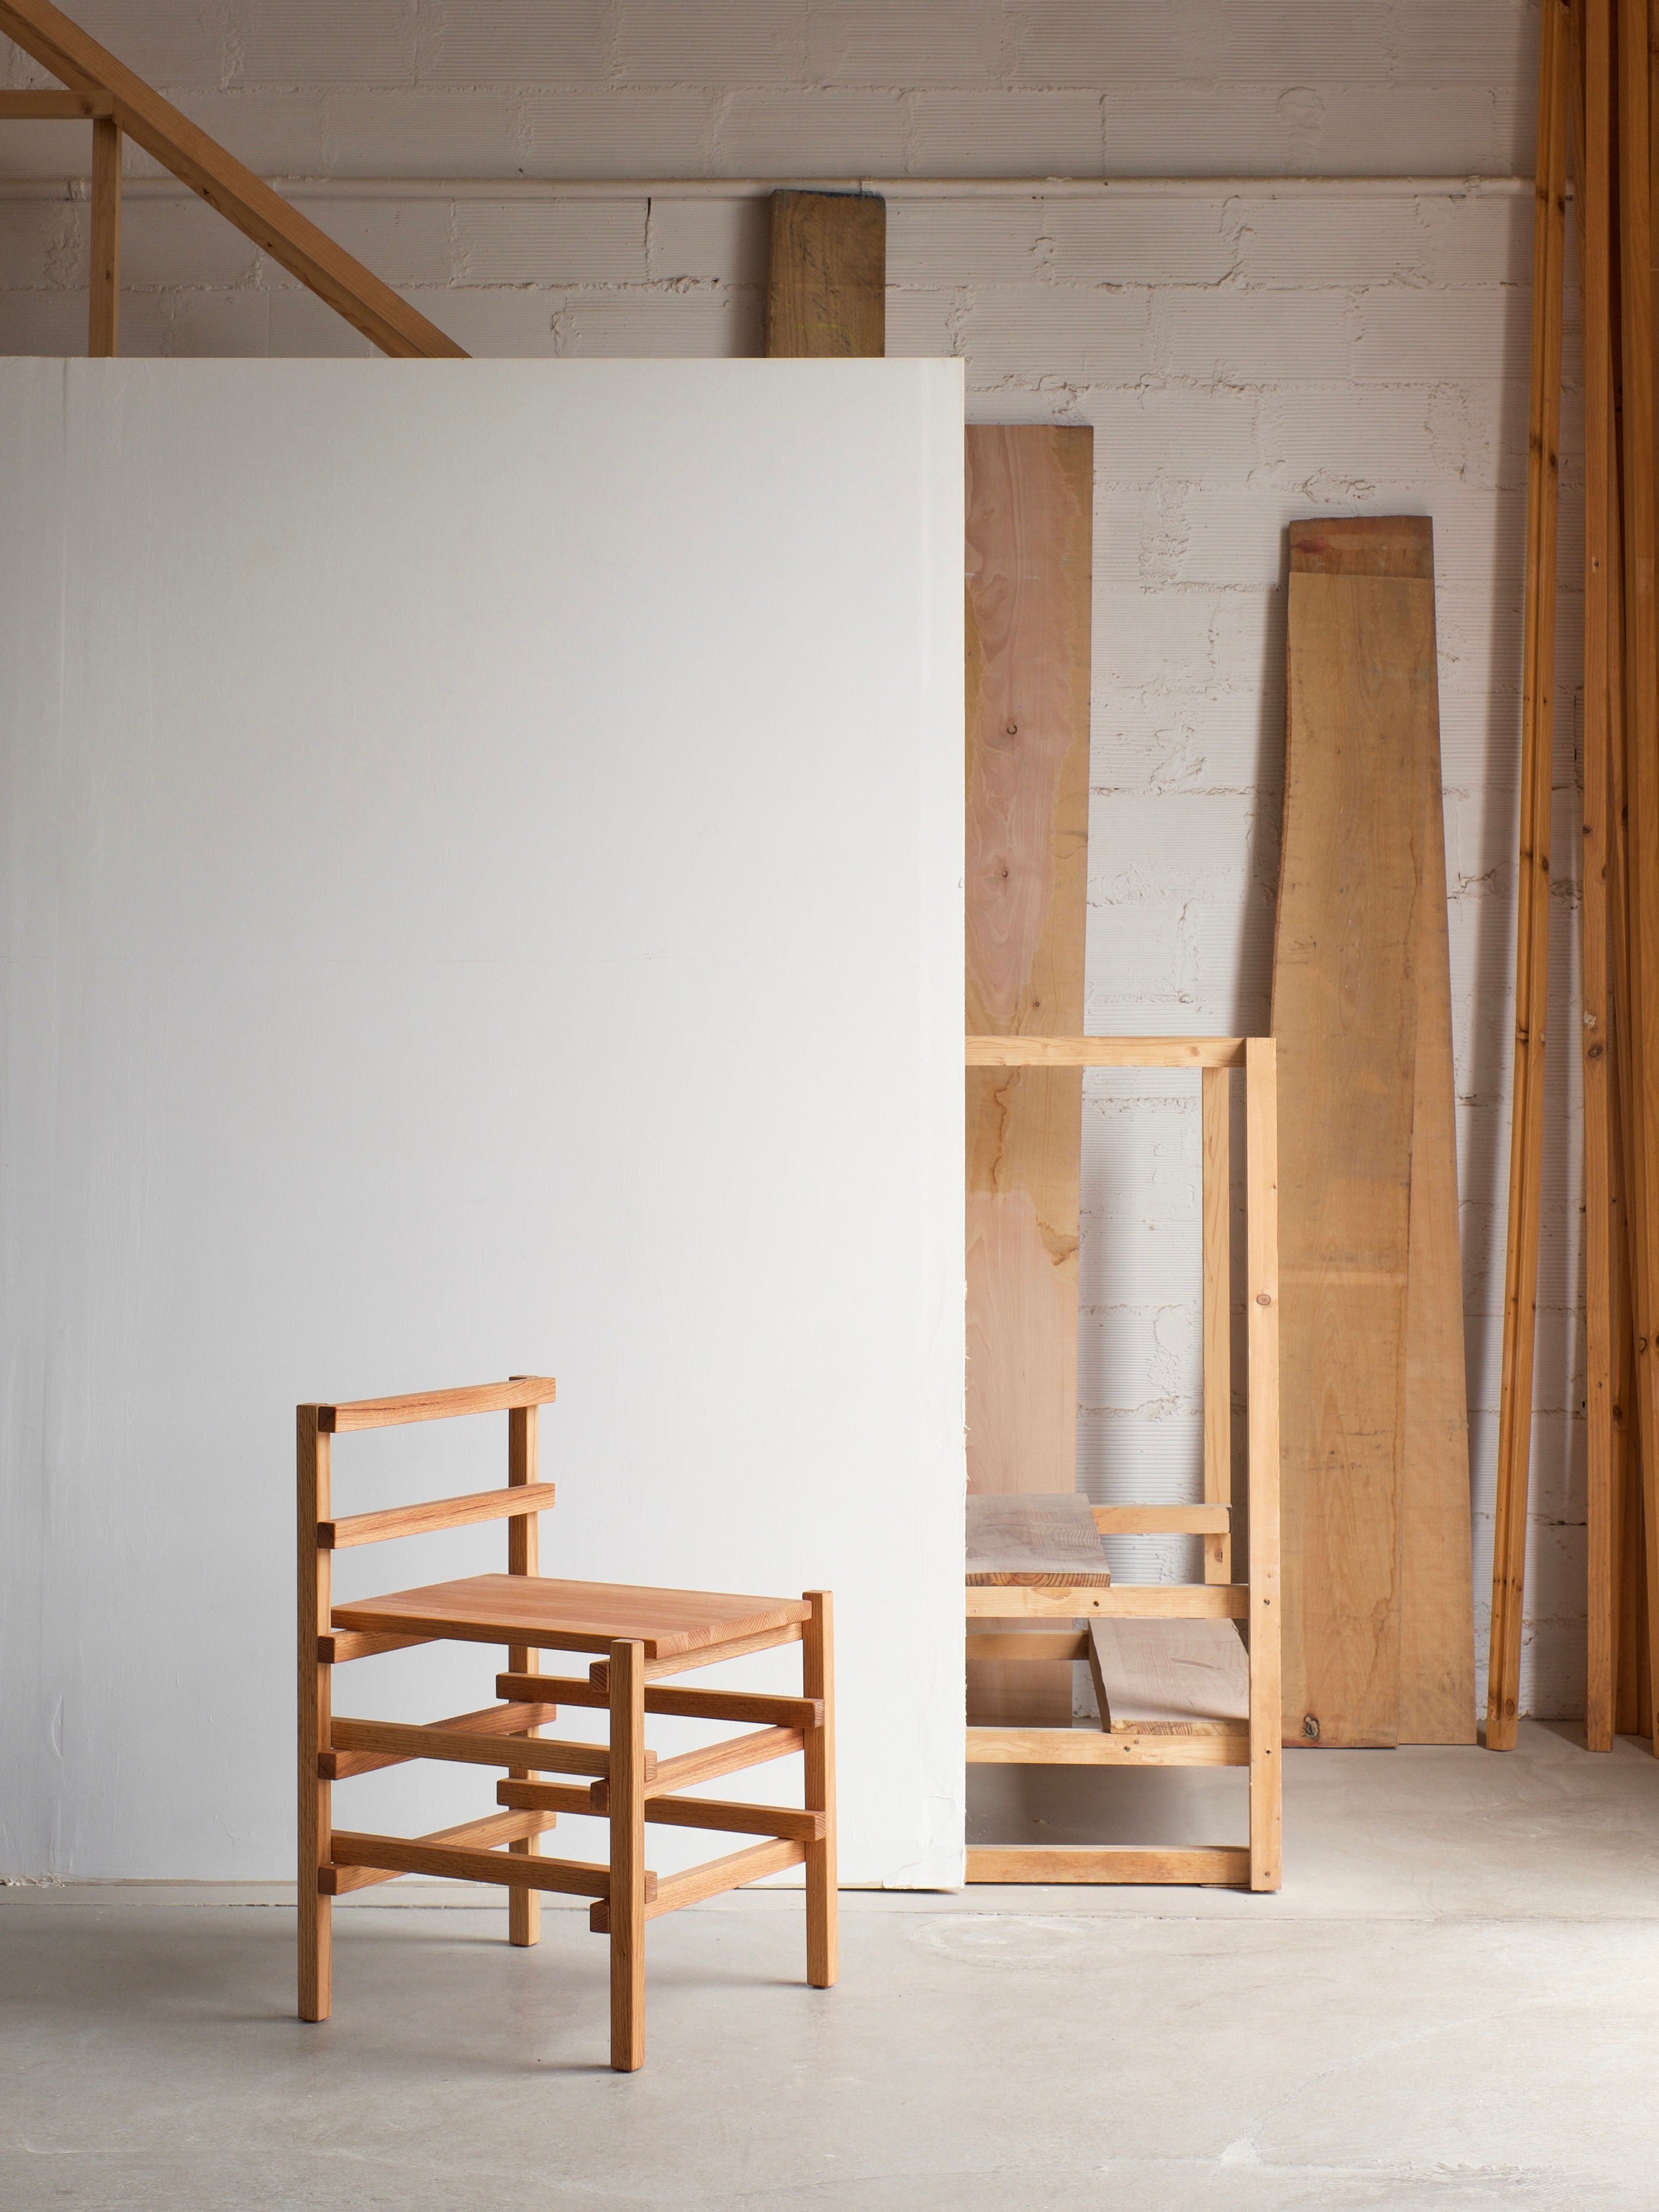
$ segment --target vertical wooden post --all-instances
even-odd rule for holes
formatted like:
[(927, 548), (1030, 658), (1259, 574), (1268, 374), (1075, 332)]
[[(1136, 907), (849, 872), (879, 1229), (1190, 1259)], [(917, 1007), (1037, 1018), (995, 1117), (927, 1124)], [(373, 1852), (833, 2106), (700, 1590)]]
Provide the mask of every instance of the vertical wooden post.
[(1527, 545), (1525, 568), (1521, 810), (1508, 1218), (1487, 1704), (1487, 1747), (1506, 1750), (1515, 1744), (1518, 1708), (1531, 1436), (1545, 1078), (1557, 538), (1569, 50), (1566, 0), (1545, 0), (1541, 22), (1538, 143), (1534, 210)]
[(331, 1437), (318, 1430), (316, 1405), (297, 1407), (298, 1723), (298, 1809), (299, 2017), (312, 2023), (327, 2019), (331, 2003), (331, 1899), (319, 1890), (320, 1869), (330, 1862), (332, 1788), (319, 1774), (319, 1754), (329, 1747), (331, 1705), (331, 1667), (319, 1662), (319, 1638), (331, 1625), (331, 1554), (318, 1543), (318, 1522), (331, 1516)]
[(119, 125), (105, 117), (93, 120), (92, 194), (88, 272), (89, 307), (88, 353), (91, 357), (112, 357), (118, 354), (122, 140)]
[[(1201, 1070), (1201, 1219), (1203, 1302), (1203, 1480), (1205, 1504), (1232, 1504), (1231, 1186), (1231, 1075), (1224, 1067)], [(1233, 1537), (1231, 1534), (1203, 1539), (1205, 1582), (1230, 1584), (1233, 1577)]]
[(833, 1599), (830, 1591), (803, 1592), (812, 1611), (803, 1634), (803, 1694), (823, 1700), (823, 1725), (807, 1731), (805, 1749), (805, 1807), (827, 1814), (824, 1840), (808, 1845), (805, 1866), (806, 1900), (807, 1980), (815, 1988), (834, 1987), (838, 1977), (834, 1692)]
[[(508, 1411), (508, 1485), (514, 1487), (538, 1480), (538, 1408), (534, 1406)], [(511, 1516), (507, 1522), (507, 1571), (511, 1575), (533, 1576), (538, 1573), (538, 1516), (526, 1514)], [(515, 1885), (508, 1892), (509, 1940), (514, 1946), (530, 1947), (538, 1942), (540, 1929), (540, 1893)], [(534, 1647), (508, 1646), (508, 1668), (515, 1673), (542, 1672), (539, 1650)], [(529, 1837), (511, 1843), (509, 1851), (532, 1856), (538, 1851), (538, 1838)], [(512, 1779), (532, 1778), (532, 1769), (515, 1767), (508, 1770)]]
[(1250, 1887), (1255, 1891), (1277, 1890), (1281, 1881), (1282, 1784), (1281, 1748), (1281, 1633), (1278, 1199), (1276, 1050), (1273, 1039), (1251, 1038), (1246, 1043), (1246, 1131), (1249, 1552), (1249, 1800)]
[(619, 2071), (635, 2071), (643, 2064), (645, 2012), (644, 1946), (645, 1674), (643, 1644), (638, 1640), (617, 1640), (610, 1645), (610, 1764), (608, 1796), (610, 1850), (609, 1926), (611, 1953), (611, 2067)]
[(876, 195), (778, 191), (771, 198), (770, 260), (767, 303), (766, 354), (775, 357), (880, 357), (884, 355), (885, 202)]

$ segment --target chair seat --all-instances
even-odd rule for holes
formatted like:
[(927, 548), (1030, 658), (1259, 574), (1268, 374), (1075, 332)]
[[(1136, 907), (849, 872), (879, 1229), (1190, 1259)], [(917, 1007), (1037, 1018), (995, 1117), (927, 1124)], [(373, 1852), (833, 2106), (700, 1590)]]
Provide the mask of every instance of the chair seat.
[(640, 1640), (651, 1661), (791, 1627), (811, 1619), (811, 1607), (804, 1601), (500, 1574), (484, 1574), (333, 1607), (331, 1619), (335, 1627), (601, 1653), (615, 1640)]

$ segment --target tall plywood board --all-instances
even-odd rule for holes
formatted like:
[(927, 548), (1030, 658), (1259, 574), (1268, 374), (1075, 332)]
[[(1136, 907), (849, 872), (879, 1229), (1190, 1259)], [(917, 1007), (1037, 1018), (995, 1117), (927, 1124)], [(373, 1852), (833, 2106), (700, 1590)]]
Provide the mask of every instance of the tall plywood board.
[[(1083, 1030), (1087, 873), (1092, 431), (1029, 425), (969, 427), (967, 435), (967, 703), (966, 1024), (974, 1034), (1074, 1034)], [(1080, 1071), (970, 1070), (967, 1082), (969, 1487), (976, 1492), (1070, 1492), (1075, 1486), (1077, 1286), (1082, 1080)], [(977, 1666), (970, 1671), (970, 1701), (975, 1718), (1045, 1721), (1070, 1717), (1070, 1668)]]
[(1293, 526), (1291, 532), (1286, 790), (1272, 1027), (1279, 1043), (1284, 1355), (1286, 1741), (1330, 1746), (1474, 1741), (1474, 1703), (1467, 1439), (1430, 524), (1419, 517)]

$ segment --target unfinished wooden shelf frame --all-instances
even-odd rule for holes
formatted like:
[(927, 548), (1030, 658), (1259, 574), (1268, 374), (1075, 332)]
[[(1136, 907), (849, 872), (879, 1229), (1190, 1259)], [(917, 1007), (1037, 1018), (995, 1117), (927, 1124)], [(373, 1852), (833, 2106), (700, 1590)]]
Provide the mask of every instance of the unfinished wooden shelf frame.
[[(543, 1891), (590, 1899), (590, 1928), (611, 1939), (611, 2066), (631, 2072), (643, 2063), (645, 1922), (799, 1864), (805, 1868), (807, 1982), (828, 1989), (837, 1977), (832, 1598), (823, 1590), (790, 1600), (555, 1580), (538, 1575), (538, 1514), (554, 1503), (554, 1486), (538, 1480), (538, 1409), (556, 1396), (551, 1378), (519, 1376), (506, 1382), (297, 1410), (299, 1761), (299, 2014), (308, 2022), (328, 2018), (331, 1999), (331, 1906), (335, 1897), (406, 1874), (500, 1884), (509, 1891), (509, 1942), (534, 1945)], [(507, 1486), (339, 1519), (331, 1510), (331, 1438), (352, 1431), (501, 1412), (507, 1413)], [(333, 1711), (333, 1669), (348, 1662), (441, 1639), (507, 1646), (507, 1668), (495, 1678), (500, 1704), (422, 1726), (338, 1717)], [(331, 1798), (334, 1784), (417, 1758), (503, 1769), (495, 1812), (440, 1832), (409, 1838), (336, 1827)], [(336, 1606), (331, 1586), (334, 1551), (488, 1520), (507, 1521), (507, 1571)], [(789, 1643), (802, 1647), (799, 1696), (668, 1686), (663, 1679)], [(698, 1784), (795, 1754), (805, 1758), (804, 1807), (794, 1808), (678, 1794)], [(757, 1837), (741, 1850), (661, 1879), (645, 1863), (647, 1823)], [(663, 1759), (646, 1746), (647, 1714), (756, 1724), (751, 1732)], [(609, 1859), (590, 1863), (541, 1856), (538, 1840), (562, 1812), (609, 1820)], [(605, 1743), (544, 1740), (562, 1705), (605, 1712), (610, 1724)], [(544, 1674), (544, 1650), (592, 1654), (586, 1677)]]
[[(965, 1590), (969, 1656), (998, 1661), (1090, 1661), (1101, 1709), (1101, 1728), (968, 1729), (969, 1763), (1121, 1766), (1237, 1765), (1249, 1767), (1249, 1844), (1176, 1848), (974, 1846), (966, 1854), (969, 1882), (1182, 1883), (1276, 1890), (1281, 1882), (1280, 1617), (1276, 1057), (1271, 1038), (969, 1037), (968, 1066), (1201, 1069), (1204, 1503), (1182, 1506), (1122, 1504), (1088, 1509), (1100, 1534), (1191, 1533), (1203, 1538), (1204, 1582), (1195, 1584), (1111, 1584), (1104, 1572), (1068, 1582), (1059, 1573), (972, 1580)], [(1237, 1068), (1245, 1079), (1249, 1565), (1237, 1582), (1231, 1441), (1230, 1080)], [(1190, 1623), (1235, 1624), (1248, 1633), (1245, 1712), (1206, 1711), (1202, 1694), (1171, 1717), (1167, 1680), (1186, 1662), (1177, 1650)], [(1051, 1633), (979, 1634), (975, 1620), (1024, 1617), (1067, 1623)], [(1100, 1623), (1136, 1622), (1146, 1638), (1145, 1664), (1130, 1656), (1121, 1636), (1097, 1632)], [(1162, 1675), (1160, 1717), (1146, 1719), (1145, 1680)]]

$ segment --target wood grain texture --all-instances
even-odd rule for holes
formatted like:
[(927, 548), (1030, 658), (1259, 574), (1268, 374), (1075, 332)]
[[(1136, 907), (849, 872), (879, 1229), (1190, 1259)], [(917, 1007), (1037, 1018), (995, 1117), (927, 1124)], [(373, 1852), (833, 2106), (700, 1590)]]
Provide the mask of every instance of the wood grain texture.
[(1249, 1744), (1245, 1731), (1105, 1731), (1080, 1725), (1069, 1728), (970, 1727), (967, 1733), (967, 1757), (969, 1764), (1125, 1767), (1244, 1766), (1249, 1763)]
[[(655, 1886), (645, 1903), (643, 1919), (651, 1920), (806, 1862), (811, 1847), (790, 1839), (760, 1844), (668, 1878), (649, 1877)], [(590, 1929), (597, 1934), (611, 1931), (611, 1906), (601, 1899), (590, 1909)]]
[[(337, 1751), (359, 1751), (374, 1754), (389, 1754), (384, 1764), (417, 1758), (529, 1771), (544, 1771), (605, 1777), (609, 1755), (602, 1745), (526, 1738), (487, 1725), (447, 1728), (335, 1717), (331, 1729)], [(538, 1717), (546, 1709), (530, 1707), (522, 1710)]]
[(1173, 1729), (1244, 1736), (1248, 1732), (1249, 1691), (1249, 1657), (1235, 1623), (1212, 1621), (1133, 1621), (1097, 1620), (1091, 1623), (1091, 1668), (1103, 1727), (1133, 1733)]
[[(1079, 1035), (1083, 1028), (1087, 863), (1093, 433), (1088, 429), (972, 425), (967, 432), (966, 1030), (974, 1036)], [(1069, 1492), (1076, 1488), (1077, 1292), (1082, 1080), (1079, 1071), (972, 1067), (967, 1080), (968, 1464), (969, 1492)], [(1072, 1685), (1068, 1668), (1001, 1671), (975, 1666), (969, 1676), (969, 1714), (978, 1719), (1053, 1724), (1070, 1719)]]
[(1434, 632), (1432, 525), (1426, 517), (1364, 517), (1291, 528), (1291, 572), (1405, 579), (1422, 585), (1430, 641), (1419, 755), (1422, 789), (1421, 888), (1414, 951), (1418, 1012), (1411, 1151), (1402, 1443), (1400, 1480), (1400, 1741), (1470, 1743), (1476, 1741), (1468, 1449), (1442, 783)]
[(965, 1043), (966, 1065), (970, 1068), (1115, 1067), (1119, 1068), (1224, 1068), (1244, 1066), (1246, 1040), (1238, 1038), (1092, 1036), (1030, 1035), (1006, 1037), (969, 1034)]
[(0, 0), (0, 30), (76, 93), (106, 94), (113, 122), (150, 155), (387, 354), (404, 357), (466, 357), (462, 349), (341, 247), (47, 0)]
[(643, 1850), (647, 1757), (645, 1747), (643, 1646), (635, 1639), (617, 1639), (610, 1649), (610, 1879), (604, 1895), (610, 1909), (611, 2066), (617, 2071), (635, 2071), (643, 2064), (645, 2027), (645, 1972), (644, 1924), (647, 1877)]
[(554, 1402), (557, 1387), (553, 1378), (526, 1376), (495, 1383), (459, 1387), (372, 1400), (319, 1406), (316, 1408), (318, 1429), (325, 1433), (341, 1433), (528, 1407)]
[[(1227, 1511), (1232, 1498), (1231, 1267), (1231, 1079), (1224, 1069), (1206, 1068), (1200, 1077), (1203, 1486), (1206, 1505)], [(1233, 1576), (1231, 1511), (1203, 1547), (1205, 1580), (1230, 1583)]]
[(412, 1873), (442, 1879), (530, 1886), (542, 1890), (586, 1897), (604, 1896), (610, 1876), (606, 1867), (589, 1863), (513, 1856), (509, 1851), (438, 1844), (378, 1834), (337, 1831), (332, 1835), (333, 1863), (343, 1867), (365, 1866), (397, 1873)]
[(531, 1515), (553, 1507), (556, 1486), (538, 1484), (507, 1487), (498, 1491), (469, 1493), (319, 1522), (318, 1539), (323, 1548), (336, 1550), (494, 1519)]
[(1048, 1587), (1109, 1586), (1111, 1579), (1091, 1508), (1081, 1496), (1074, 1492), (1051, 1495), (1024, 1494), (1014, 1497), (970, 1495), (967, 1502), (966, 1583), (970, 1586)]
[(1279, 1224), (1283, 1294), (1284, 1724), (1287, 1740), (1360, 1747), (1397, 1742), (1400, 1706), (1399, 1510), (1406, 1364), (1410, 1176), (1419, 1013), (1415, 963), (1422, 869), (1424, 750), (1435, 698), (1432, 592), (1418, 579), (1292, 568), (1289, 581), (1289, 701), (1284, 833), (1273, 970), (1273, 1030), (1283, 1075)]
[(806, 1935), (807, 1980), (810, 1986), (826, 1990), (838, 1980), (838, 1861), (836, 1812), (836, 1723), (833, 1593), (819, 1589), (803, 1593), (812, 1611), (803, 1642), (803, 1691), (821, 1708), (817, 1722), (805, 1731), (803, 1804), (823, 1826), (805, 1847)]
[(331, 2002), (331, 1905), (320, 1887), (320, 1871), (329, 1862), (332, 1790), (322, 1773), (322, 1761), (331, 1747), (331, 1668), (320, 1658), (320, 1635), (329, 1620), (332, 1558), (316, 1545), (317, 1522), (331, 1511), (331, 1449), (329, 1438), (319, 1431), (314, 1407), (296, 1408), (298, 1803), (298, 2014), (302, 2021), (319, 2022), (328, 2018)]
[[(539, 1406), (510, 1408), (507, 1416), (507, 1489), (522, 1498), (532, 1493), (550, 1506), (554, 1486), (539, 1485)], [(539, 1519), (532, 1514), (512, 1516), (507, 1526), (507, 1571), (511, 1577), (540, 1576)], [(540, 1936), (540, 1893), (526, 1886), (509, 1891), (509, 1942), (515, 1948), (533, 1948)], [(540, 1662), (533, 1648), (508, 1647), (508, 1666), (520, 1679), (531, 1683), (527, 1700), (538, 1701), (547, 1695), (534, 1686)], [(509, 1846), (515, 1851), (530, 1856), (537, 1853), (533, 1832)]]
[[(701, 1691), (658, 1686), (648, 1681), (644, 1700), (646, 1713), (758, 1723), (799, 1729), (822, 1725), (822, 1700), (811, 1698), (726, 1691)], [(542, 1697), (553, 1703), (601, 1710), (609, 1706), (608, 1692), (586, 1680), (534, 1673), (504, 1672), (496, 1676), (496, 1695), (509, 1700)]]
[[(437, 1730), (483, 1735), (528, 1734), (536, 1724), (556, 1718), (556, 1708), (550, 1705), (514, 1702), (447, 1717), (427, 1725)], [(326, 1780), (339, 1781), (405, 1762), (408, 1759), (422, 1755), (416, 1752), (375, 1753), (365, 1748), (347, 1748), (339, 1739), (319, 1754), (319, 1773)]]
[(410, 1631), (447, 1638), (567, 1650), (606, 1650), (624, 1628), (643, 1644), (647, 1660), (665, 1659), (800, 1625), (811, 1610), (800, 1601), (504, 1575), (480, 1575), (335, 1607), (334, 1626), (380, 1631)]
[(1282, 1567), (1281, 1293), (1279, 1232), (1279, 1203), (1277, 1048), (1272, 1039), (1251, 1039), (1246, 1051), (1246, 1288), (1248, 1389), (1249, 1631), (1250, 1696), (1249, 1881), (1252, 1891), (1277, 1891), (1282, 1881), (1282, 1766), (1279, 1718), (1282, 1706), (1284, 1602)]
[(93, 123), (92, 200), (88, 257), (88, 357), (114, 357), (118, 352), (119, 262), (122, 210), (122, 137), (118, 124), (101, 118)]
[(1516, 966), (1504, 1325), (1487, 1693), (1486, 1742), (1490, 1749), (1513, 1748), (1518, 1711), (1535, 1341), (1538, 1253), (1545, 1103), (1551, 804), (1553, 736), (1555, 611), (1569, 50), (1566, 0), (1544, 0), (1540, 32), (1538, 147), (1534, 205), (1527, 529), (1523, 581), (1522, 714)]
[[(437, 1848), (459, 1845), (489, 1849), (535, 1837), (556, 1825), (556, 1809), (544, 1807), (531, 1810), (506, 1811), (485, 1816), (410, 1839), (419, 1845)], [(320, 1870), (319, 1885), (326, 1895), (339, 1896), (397, 1879), (399, 1869), (362, 1866), (347, 1868), (331, 1864)]]
[(1107, 1884), (1249, 1887), (1249, 1852), (1239, 1847), (1202, 1847), (1159, 1850), (1138, 1847), (970, 1847), (966, 1855), (966, 1881), (970, 1883)]
[(1248, 1617), (1249, 1593), (1247, 1585), (1161, 1584), (1144, 1583), (1103, 1588), (1079, 1585), (1060, 1589), (1044, 1588), (969, 1588), (963, 1592), (966, 1617), (978, 1623), (1003, 1615), (1047, 1620), (1068, 1618), (1116, 1617), (1149, 1619), (1243, 1619)]
[(769, 264), (767, 293), (766, 354), (774, 357), (882, 357), (885, 353), (886, 211), (884, 200), (875, 195), (780, 191), (771, 195)]

